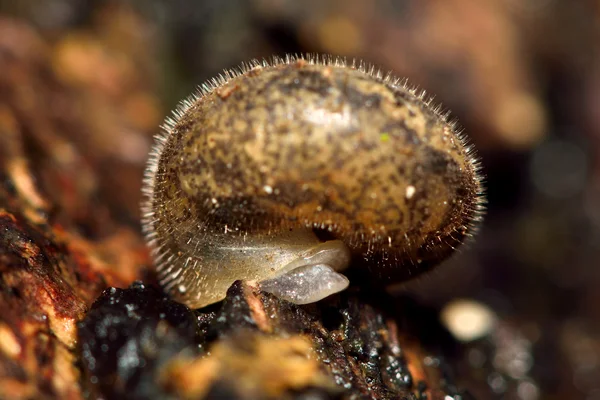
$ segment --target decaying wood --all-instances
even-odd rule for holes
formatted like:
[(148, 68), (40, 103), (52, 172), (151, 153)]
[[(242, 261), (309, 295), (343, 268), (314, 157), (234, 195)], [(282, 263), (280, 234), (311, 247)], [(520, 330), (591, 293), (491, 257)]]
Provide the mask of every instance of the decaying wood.
[(108, 288), (94, 304), (79, 326), (79, 341), (81, 348), (85, 390), (111, 399), (126, 396), (134, 398), (226, 398), (243, 399), (266, 398), (306, 398), (309, 394), (318, 399), (349, 398), (380, 399), (445, 399), (447, 395), (469, 398), (467, 393), (458, 391), (444, 369), (450, 366), (431, 355), (418, 341), (423, 333), (444, 340), (444, 333), (427, 312), (406, 299), (393, 300), (380, 295), (349, 292), (309, 306), (297, 306), (260, 291), (241, 282), (237, 282), (230, 288), (225, 302), (205, 309), (193, 311), (168, 299), (156, 289), (137, 283), (127, 290)]

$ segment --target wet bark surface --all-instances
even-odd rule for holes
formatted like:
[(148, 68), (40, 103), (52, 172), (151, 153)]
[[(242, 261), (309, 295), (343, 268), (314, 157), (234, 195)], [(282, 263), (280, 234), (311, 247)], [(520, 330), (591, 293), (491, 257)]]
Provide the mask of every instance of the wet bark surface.
[[(97, 396), (112, 398), (221, 398), (250, 399), (254, 398), (327, 399), (347, 398), (366, 399), (443, 399), (447, 396), (465, 399), (472, 397), (456, 387), (451, 375), (452, 367), (439, 356), (452, 346), (452, 340), (439, 325), (435, 314), (407, 299), (391, 299), (381, 295), (350, 293), (339, 295), (310, 306), (296, 306), (238, 281), (231, 287), (225, 300), (221, 303), (204, 309), (193, 311), (168, 299), (156, 289), (137, 283), (125, 290), (112, 288), (105, 290), (79, 325), (79, 338), (86, 391)], [(433, 353), (421, 344), (428, 341)]]

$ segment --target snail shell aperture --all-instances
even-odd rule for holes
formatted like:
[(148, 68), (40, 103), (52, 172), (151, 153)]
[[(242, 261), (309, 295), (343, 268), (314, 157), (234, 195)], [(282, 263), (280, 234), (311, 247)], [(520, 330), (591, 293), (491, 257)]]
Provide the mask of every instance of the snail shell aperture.
[(229, 70), (200, 88), (200, 92), (183, 101), (166, 123), (150, 157), (144, 184), (143, 227), (163, 286), (175, 299), (196, 308), (224, 299), (227, 288), (237, 279), (258, 282), (262, 289), (299, 304), (313, 302), (348, 287), (348, 279), (339, 273), (352, 262), (386, 284), (406, 280), (434, 267), (472, 234), (482, 213), (483, 195), (477, 159), (456, 128), (430, 101), (403, 82), (360, 63), (346, 64), (342, 59), (291, 57), (270, 62), (251, 62), (236, 70)]

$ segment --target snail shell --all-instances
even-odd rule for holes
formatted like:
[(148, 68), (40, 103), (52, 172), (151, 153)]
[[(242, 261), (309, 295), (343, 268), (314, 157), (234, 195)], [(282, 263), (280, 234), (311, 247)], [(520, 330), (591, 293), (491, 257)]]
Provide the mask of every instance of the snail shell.
[(300, 304), (316, 301), (349, 286), (347, 278), (339, 273), (352, 261), (359, 268), (368, 268), (369, 274), (385, 283), (406, 280), (428, 270), (450, 255), (472, 232), (482, 213), (483, 195), (477, 160), (454, 125), (429, 100), (390, 75), (384, 76), (361, 63), (349, 65), (338, 58), (290, 58), (245, 64), (238, 70), (230, 70), (200, 88), (199, 92), (181, 103), (157, 140), (146, 171), (143, 228), (152, 251), (162, 285), (175, 299), (197, 308), (224, 299), (228, 287), (237, 279), (259, 282), (263, 289)]

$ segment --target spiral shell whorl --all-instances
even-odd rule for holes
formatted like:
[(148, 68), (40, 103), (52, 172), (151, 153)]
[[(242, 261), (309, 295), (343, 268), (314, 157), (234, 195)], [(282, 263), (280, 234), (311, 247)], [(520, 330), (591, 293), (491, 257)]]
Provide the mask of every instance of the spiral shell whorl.
[[(330, 238), (340, 239), (348, 245), (358, 260), (362, 258), (374, 274), (390, 282), (406, 279), (428, 269), (446, 257), (471, 234), (482, 213), (483, 197), (476, 158), (453, 123), (421, 93), (389, 75), (385, 76), (364, 64), (347, 65), (340, 59), (290, 58), (244, 65), (239, 71), (225, 71), (222, 76), (202, 86), (200, 92), (182, 103), (172, 119), (168, 119), (152, 153), (145, 179), (144, 231), (152, 248), (160, 277), (167, 290), (183, 301), (197, 304), (188, 297), (211, 290), (212, 282), (230, 266), (203, 268), (203, 253), (234, 240), (259, 234), (267, 244), (271, 233), (308, 227), (323, 231)], [(263, 279), (270, 265), (246, 266), (234, 274), (239, 279)]]

